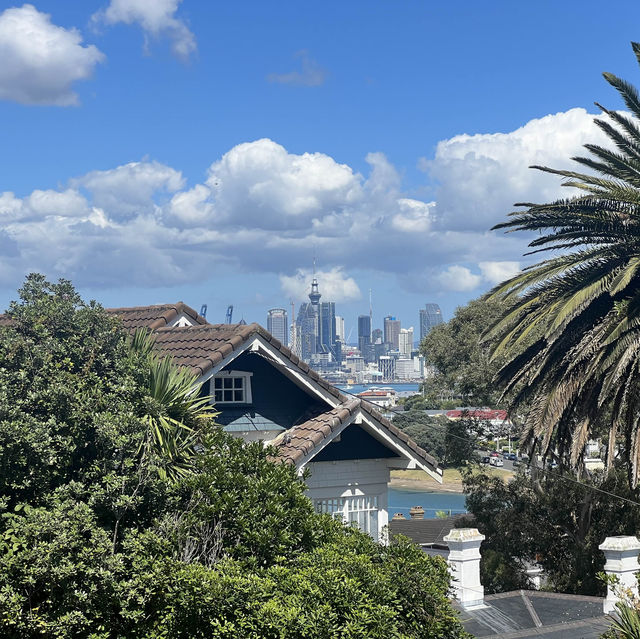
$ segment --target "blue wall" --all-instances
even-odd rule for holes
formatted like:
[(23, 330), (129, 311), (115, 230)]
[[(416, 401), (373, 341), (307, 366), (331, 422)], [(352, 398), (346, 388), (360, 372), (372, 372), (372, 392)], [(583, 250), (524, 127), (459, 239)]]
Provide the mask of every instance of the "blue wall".
[[(221, 404), (216, 408), (222, 412), (216, 419), (228, 431), (270, 430), (281, 431), (329, 409), (328, 405), (315, 399), (299, 388), (269, 362), (257, 353), (243, 353), (223, 370), (244, 371), (254, 373), (251, 378), (252, 404)], [(210, 394), (208, 382), (203, 389), (204, 394)]]

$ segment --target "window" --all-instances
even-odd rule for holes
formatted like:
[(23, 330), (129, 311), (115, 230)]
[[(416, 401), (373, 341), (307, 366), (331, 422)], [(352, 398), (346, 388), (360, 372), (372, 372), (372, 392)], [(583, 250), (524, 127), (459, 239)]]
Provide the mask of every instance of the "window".
[(323, 514), (329, 514), (333, 517), (349, 523), (372, 536), (374, 540), (378, 540), (378, 496), (361, 496), (321, 499), (314, 500), (314, 505), (317, 512)]
[(211, 393), (216, 404), (240, 403), (251, 403), (251, 377), (252, 373), (240, 371), (226, 371), (216, 375), (212, 379)]

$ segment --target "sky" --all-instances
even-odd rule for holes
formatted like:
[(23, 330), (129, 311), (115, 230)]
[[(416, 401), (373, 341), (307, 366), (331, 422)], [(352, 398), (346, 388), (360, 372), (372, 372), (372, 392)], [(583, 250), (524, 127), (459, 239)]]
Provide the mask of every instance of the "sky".
[(489, 230), (512, 212), (516, 202), (543, 202), (570, 195), (557, 177), (527, 168), (534, 163), (568, 169), (584, 143), (604, 143), (592, 117), (599, 112), (593, 101), (621, 110), (621, 100), (600, 74), (606, 70), (640, 85), (640, 72), (629, 42), (640, 39), (640, 3), (622, 0), (610, 8), (590, 0), (518, 2), (509, 1), (355, 0), (323, 3), (191, 0), (35, 0), (31, 5), (0, 1), (0, 308), (6, 308), (29, 271), (71, 280), (83, 296), (113, 307), (183, 301), (197, 309), (207, 303), (209, 321), (222, 322), (228, 305), (234, 304), (234, 318), (266, 324), (266, 309), (305, 302), (315, 257), (322, 301), (334, 301), (348, 332), (357, 333), (357, 315), (368, 313), (371, 290), (375, 327), (389, 314), (418, 329), (418, 309), (431, 301), (441, 305), (444, 317), (528, 264), (526, 235)]

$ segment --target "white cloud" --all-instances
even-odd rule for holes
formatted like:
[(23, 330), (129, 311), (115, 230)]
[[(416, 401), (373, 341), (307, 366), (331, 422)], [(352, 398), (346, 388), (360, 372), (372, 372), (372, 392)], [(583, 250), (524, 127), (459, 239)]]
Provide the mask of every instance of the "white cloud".
[(466, 292), (476, 289), (482, 283), (482, 276), (473, 274), (469, 268), (458, 265), (452, 265), (434, 277), (443, 290), (447, 291)]
[(561, 180), (556, 176), (530, 169), (533, 164), (576, 169), (577, 165), (568, 159), (577, 154), (586, 142), (607, 145), (607, 138), (593, 122), (593, 116), (580, 107), (569, 111), (532, 120), (517, 130), (507, 133), (460, 135), (438, 143), (433, 161), (422, 160), (420, 166), (439, 182), (437, 193), (437, 214), (441, 227), (451, 229), (486, 229), (503, 220), (516, 202), (543, 202), (571, 195), (570, 191), (561, 187)]
[(75, 82), (89, 78), (97, 64), (104, 60), (104, 55), (93, 45), (82, 46), (82, 35), (75, 29), (68, 29), (52, 24), (50, 15), (38, 11), (33, 5), (26, 4), (19, 8), (8, 8), (0, 14), (0, 99), (15, 101), (23, 104), (68, 106), (78, 104), (78, 97), (71, 87)]
[(148, 37), (158, 38), (165, 36), (169, 38), (174, 55), (183, 60), (187, 60), (197, 47), (195, 37), (183, 21), (175, 15), (182, 0), (111, 0), (107, 8), (93, 15), (94, 22), (103, 22), (109, 25), (113, 25), (121, 22), (129, 25), (136, 23), (142, 28), (145, 36), (145, 51), (148, 51)]
[[(361, 291), (353, 278), (346, 275), (341, 267), (335, 267), (327, 271), (317, 271), (316, 276), (319, 283), (319, 290), (325, 300), (339, 302), (345, 302), (361, 299)], [(294, 276), (280, 275), (281, 287), (286, 296), (297, 301), (307, 301), (313, 276), (312, 271), (305, 269), (298, 269)]]
[(295, 86), (315, 87), (323, 85), (326, 79), (327, 75), (326, 71), (319, 66), (316, 61), (309, 57), (308, 51), (303, 50), (296, 53), (296, 57), (300, 58), (301, 69), (281, 74), (272, 73), (267, 76), (267, 80), (272, 83), (287, 84)]
[(519, 261), (504, 261), (500, 262), (484, 261), (479, 263), (479, 267), (481, 271), (484, 280), (493, 286), (498, 284), (516, 275), (521, 269)]
[(153, 197), (163, 193), (174, 193), (184, 187), (184, 179), (179, 171), (157, 162), (133, 162), (108, 170), (91, 172), (82, 177), (69, 181), (75, 188), (83, 188), (90, 192), (95, 205), (108, 211), (110, 215), (118, 219), (130, 218), (145, 213), (151, 213), (157, 205)]
[[(404, 192), (400, 174), (381, 152), (366, 156), (370, 169), (364, 176), (324, 153), (291, 153), (272, 140), (264, 139), (236, 145), (211, 164), (205, 183), (188, 185), (180, 170), (147, 159), (75, 178), (56, 191), (35, 191), (22, 199), (10, 192), (0, 193), (0, 249), (0, 278), (15, 284), (28, 269), (71, 278), (80, 286), (168, 285), (192, 282), (195, 274), (212, 274), (219, 263), (243, 273), (270, 273), (280, 276), (284, 290), (298, 299), (305, 299), (310, 273), (298, 269), (310, 266), (314, 250), (325, 272), (319, 275), (324, 299), (353, 299), (361, 294), (350, 272), (368, 270), (395, 275), (403, 288), (428, 294), (446, 290), (482, 292), (518, 271), (528, 239), (521, 234), (505, 234), (487, 230), (509, 213), (501, 188), (490, 189), (473, 173), (479, 159), (486, 165), (497, 163), (509, 203), (521, 199), (545, 200), (562, 193), (556, 176), (552, 185), (525, 181), (526, 165), (536, 160), (560, 167), (568, 165), (555, 148), (559, 141), (567, 157), (579, 152), (590, 116), (579, 110), (535, 121), (508, 135), (460, 137), (443, 144), (431, 166), (439, 170), (442, 197), (435, 202), (425, 202)], [(483, 213), (482, 222), (466, 222), (471, 205)], [(519, 143), (528, 155), (524, 159), (503, 150)], [(538, 131), (523, 143), (524, 130)]]

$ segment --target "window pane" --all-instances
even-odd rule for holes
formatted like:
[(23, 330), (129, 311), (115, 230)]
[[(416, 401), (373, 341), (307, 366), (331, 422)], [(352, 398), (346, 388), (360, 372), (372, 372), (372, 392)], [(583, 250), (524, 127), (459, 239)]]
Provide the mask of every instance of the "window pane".
[(220, 378), (214, 378), (214, 388), (217, 389), (221, 389), (222, 387), (222, 379)]
[(214, 400), (217, 402), (222, 401), (222, 391), (218, 390), (216, 390), (214, 394)]
[(232, 400), (232, 391), (228, 390), (224, 390), (223, 393), (223, 398), (225, 402), (231, 402)]
[(243, 400), (243, 391), (241, 390), (235, 390), (234, 393), (234, 401), (238, 402), (242, 402)]
[(234, 379), (233, 377), (234, 387), (234, 388), (239, 389), (241, 389), (243, 386), (243, 381), (244, 381), (242, 377), (235, 377)]
[(223, 383), (224, 383), (223, 387), (226, 389), (231, 389), (233, 385), (233, 378), (225, 377), (227, 378), (223, 378)]

